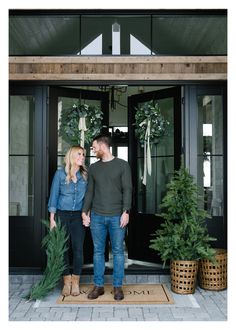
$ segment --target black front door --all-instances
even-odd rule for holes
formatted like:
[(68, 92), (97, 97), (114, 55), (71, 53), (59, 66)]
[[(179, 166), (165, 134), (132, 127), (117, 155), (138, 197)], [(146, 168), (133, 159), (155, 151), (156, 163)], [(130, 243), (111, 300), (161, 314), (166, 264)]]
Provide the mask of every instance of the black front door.
[[(129, 259), (155, 263), (160, 263), (160, 259), (155, 251), (149, 248), (151, 236), (161, 224), (161, 219), (157, 215), (160, 211), (160, 203), (165, 194), (166, 189), (166, 185), (169, 181), (175, 169), (178, 169), (180, 165), (181, 143), (181, 92), (180, 87), (174, 87), (146, 93), (130, 96), (128, 101), (129, 113), (129, 160), (132, 170), (134, 190), (134, 199), (131, 219), (128, 230), (128, 255)], [(143, 105), (149, 101), (158, 102), (162, 114), (169, 123), (168, 133), (159, 142), (151, 146), (151, 162), (152, 168), (151, 175), (147, 174), (146, 184), (143, 184), (142, 179), (144, 172), (144, 150), (135, 134), (135, 114), (138, 107)]]
[[(49, 167), (49, 191), (54, 174), (57, 168), (63, 165), (63, 161), (65, 154), (69, 147), (68, 141), (65, 141), (62, 136), (60, 136), (59, 132), (61, 113), (64, 109), (72, 108), (74, 104), (83, 103), (100, 107), (103, 113), (103, 124), (108, 131), (109, 105), (109, 94), (106, 92), (94, 91), (82, 89), (78, 89), (57, 87), (51, 87), (49, 95)], [(86, 232), (84, 247), (84, 264), (90, 264), (93, 262), (93, 246), (89, 227)], [(90, 152), (90, 146), (86, 146), (86, 162), (87, 168), (96, 159)], [(108, 253), (106, 253), (106, 260), (108, 257)]]

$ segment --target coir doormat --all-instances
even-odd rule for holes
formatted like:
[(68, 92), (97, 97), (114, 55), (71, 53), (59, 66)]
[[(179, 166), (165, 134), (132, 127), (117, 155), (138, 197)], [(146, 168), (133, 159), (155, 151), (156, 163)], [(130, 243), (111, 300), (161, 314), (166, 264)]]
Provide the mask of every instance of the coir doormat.
[(90, 301), (87, 297), (88, 293), (93, 289), (93, 285), (80, 284), (80, 296), (70, 296), (64, 297), (62, 294), (57, 300), (58, 305), (59, 304), (121, 304), (174, 304), (173, 298), (168, 290), (165, 285), (161, 284), (131, 284), (123, 286), (124, 298), (122, 301), (118, 301), (114, 300), (113, 289), (112, 285), (105, 285), (105, 291), (104, 295), (100, 296), (96, 299)]

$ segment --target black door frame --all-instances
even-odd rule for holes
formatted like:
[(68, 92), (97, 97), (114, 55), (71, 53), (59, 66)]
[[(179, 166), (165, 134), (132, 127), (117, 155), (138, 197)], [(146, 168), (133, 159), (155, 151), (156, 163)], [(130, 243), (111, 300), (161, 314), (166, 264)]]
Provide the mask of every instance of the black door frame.
[[(181, 86), (177, 86), (168, 88), (136, 95), (130, 96), (128, 108), (132, 111), (128, 111), (129, 134), (129, 161), (132, 169), (132, 173), (134, 190), (134, 194), (136, 197), (137, 185), (137, 153), (135, 131), (133, 124), (135, 121), (135, 109), (138, 105), (139, 102), (146, 102), (154, 99), (163, 99), (173, 97), (174, 99), (174, 167), (175, 171), (179, 168), (181, 159), (181, 143), (182, 139), (181, 120)], [(154, 215), (148, 214), (141, 214), (138, 212), (136, 207), (137, 203), (134, 202), (131, 215), (131, 219), (128, 230), (129, 234), (128, 233), (129, 259), (142, 260), (147, 262), (162, 263), (156, 252), (155, 252), (149, 248), (149, 237), (151, 240), (151, 233), (154, 233), (160, 227), (161, 220)], [(143, 224), (149, 224), (149, 226)]]
[(198, 121), (197, 96), (204, 95), (219, 95), (222, 97), (223, 119), (223, 197), (224, 199), (223, 216), (214, 216), (210, 219), (206, 219), (206, 222), (208, 229), (210, 235), (217, 238), (218, 241), (212, 242), (212, 246), (218, 248), (227, 248), (227, 179), (228, 181), (227, 172), (227, 144), (228, 146), (227, 137), (227, 84), (223, 82), (220, 84), (206, 84), (190, 85), (185, 87), (185, 106), (189, 108), (189, 112), (186, 111), (185, 125), (186, 141), (186, 145), (185, 147), (188, 152), (186, 155), (186, 165), (189, 169), (191, 174), (195, 177), (197, 177), (197, 128), (197, 124), (193, 125), (190, 123), (197, 123)]
[[(77, 89), (73, 88), (57, 87), (54, 86), (49, 88), (49, 120), (48, 125), (50, 126), (49, 131), (49, 173), (48, 200), (52, 180), (56, 170), (57, 170), (57, 160), (58, 130), (58, 97), (63, 97), (78, 98), (92, 100), (101, 100), (101, 108), (103, 111), (103, 125), (108, 126), (109, 112), (109, 96), (108, 92), (95, 91), (91, 90)], [(89, 227), (88, 229), (87, 227), (84, 245), (84, 264), (93, 264), (93, 247), (91, 235)], [(108, 246), (107, 244), (106, 253), (106, 262), (108, 259)]]

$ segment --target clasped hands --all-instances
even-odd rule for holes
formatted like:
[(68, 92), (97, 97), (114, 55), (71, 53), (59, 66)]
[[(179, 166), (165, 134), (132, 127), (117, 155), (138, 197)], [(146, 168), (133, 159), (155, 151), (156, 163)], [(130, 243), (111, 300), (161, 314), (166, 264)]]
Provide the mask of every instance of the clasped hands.
[(86, 212), (82, 212), (82, 218), (83, 224), (85, 227), (89, 227), (90, 225), (90, 215), (85, 213)]
[[(121, 216), (120, 223), (120, 227), (122, 228), (126, 227), (129, 222), (129, 215), (124, 212)], [(89, 212), (87, 215), (85, 212), (82, 212), (82, 218), (83, 224), (85, 227), (89, 227), (90, 225), (91, 219), (90, 221), (90, 216)]]

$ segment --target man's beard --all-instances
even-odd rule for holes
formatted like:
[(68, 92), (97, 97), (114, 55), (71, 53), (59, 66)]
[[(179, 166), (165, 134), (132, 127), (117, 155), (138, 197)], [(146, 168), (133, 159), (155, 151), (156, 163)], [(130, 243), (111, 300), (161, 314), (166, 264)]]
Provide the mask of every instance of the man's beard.
[(103, 155), (103, 152), (101, 151), (97, 151), (96, 156), (97, 159), (102, 159)]

